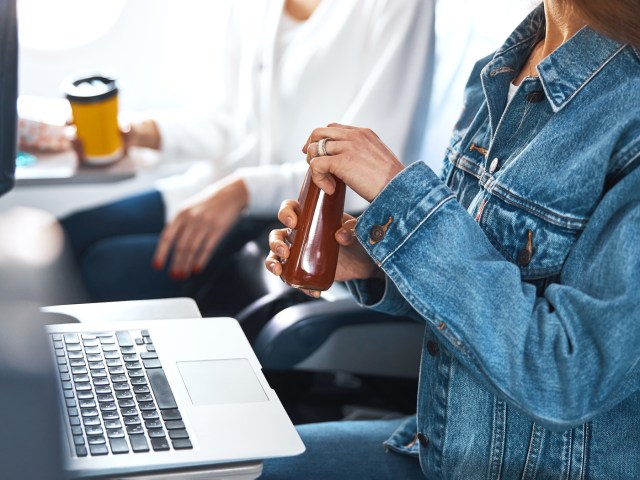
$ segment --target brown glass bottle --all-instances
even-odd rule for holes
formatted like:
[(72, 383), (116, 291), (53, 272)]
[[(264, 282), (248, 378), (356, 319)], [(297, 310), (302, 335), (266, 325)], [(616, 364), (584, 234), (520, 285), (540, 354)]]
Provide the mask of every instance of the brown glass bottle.
[(299, 214), (296, 227), (290, 237), (291, 244), (289, 257), (284, 264), (281, 278), (290, 285), (297, 288), (322, 291), (327, 290), (334, 281), (337, 264), (339, 245), (335, 239), (335, 234), (342, 224), (342, 217), (344, 206), (346, 188), (344, 182), (336, 178), (336, 189), (332, 195), (327, 195), (313, 183), (309, 170), (302, 185), (299, 197)]

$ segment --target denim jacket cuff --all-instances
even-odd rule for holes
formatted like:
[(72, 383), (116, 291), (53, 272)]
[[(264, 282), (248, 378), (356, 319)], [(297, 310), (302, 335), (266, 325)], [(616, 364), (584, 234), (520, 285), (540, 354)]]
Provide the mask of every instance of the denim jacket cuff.
[[(354, 280), (346, 282), (347, 287), (352, 295), (361, 306), (368, 307), (378, 311), (398, 316), (408, 315), (412, 309), (391, 280), (387, 277), (383, 280), (376, 279), (372, 280)], [(383, 282), (383, 289), (381, 295), (379, 287), (376, 283)]]
[[(435, 173), (423, 162), (415, 162), (400, 173), (383, 189), (359, 218), (356, 225), (356, 236), (365, 249), (376, 263), (384, 269), (384, 263), (406, 238), (426, 221), (447, 201), (456, 198), (450, 189), (444, 185)], [(424, 195), (416, 196), (416, 191), (428, 192)]]

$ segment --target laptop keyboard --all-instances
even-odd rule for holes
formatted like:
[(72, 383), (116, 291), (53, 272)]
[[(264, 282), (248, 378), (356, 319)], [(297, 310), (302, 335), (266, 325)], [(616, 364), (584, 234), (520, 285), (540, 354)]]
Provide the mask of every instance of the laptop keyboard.
[(77, 457), (188, 449), (193, 447), (148, 330), (107, 332), (50, 334), (57, 362), (68, 420)]

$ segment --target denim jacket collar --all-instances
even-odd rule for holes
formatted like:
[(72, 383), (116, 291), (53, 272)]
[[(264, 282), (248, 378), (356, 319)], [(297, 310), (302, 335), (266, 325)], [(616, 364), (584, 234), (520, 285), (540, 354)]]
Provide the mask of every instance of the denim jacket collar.
[[(586, 25), (538, 65), (539, 78), (544, 92), (554, 111), (557, 112), (564, 108), (578, 92), (617, 54), (627, 46), (601, 35)], [(528, 56), (528, 52), (532, 49), (539, 30), (544, 27), (545, 16), (543, 5), (537, 8), (524, 20), (496, 53), (493, 59), (487, 66), (482, 74), (492, 77), (502, 73), (512, 81), (522, 67)], [(584, 55), (584, 44), (589, 44), (589, 55)]]

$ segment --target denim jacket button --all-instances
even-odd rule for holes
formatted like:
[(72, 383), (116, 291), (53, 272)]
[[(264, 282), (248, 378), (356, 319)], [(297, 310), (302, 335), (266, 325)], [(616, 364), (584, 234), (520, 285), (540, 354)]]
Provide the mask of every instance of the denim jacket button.
[(432, 356), (436, 356), (439, 352), (439, 348), (438, 344), (434, 341), (428, 341), (426, 346), (428, 354)]
[(545, 98), (544, 92), (542, 91), (531, 91), (533, 92), (529, 92), (526, 96), (527, 101), (531, 103), (537, 103), (541, 101)]
[(491, 163), (489, 169), (489, 173), (492, 174), (499, 168), (499, 160), (498, 158), (494, 158)]
[(523, 267), (527, 266), (530, 262), (532, 257), (532, 255), (531, 251), (525, 248), (522, 248), (518, 253), (518, 264)]
[(427, 436), (420, 432), (419, 434), (418, 432), (418, 439), (420, 444), (423, 448), (427, 448), (429, 443), (429, 440)]
[(385, 234), (385, 229), (380, 225), (374, 225), (370, 230), (369, 234), (370, 238), (370, 241), (372, 244), (380, 242), (384, 238)]

